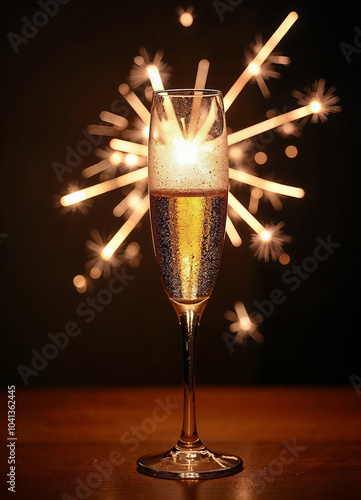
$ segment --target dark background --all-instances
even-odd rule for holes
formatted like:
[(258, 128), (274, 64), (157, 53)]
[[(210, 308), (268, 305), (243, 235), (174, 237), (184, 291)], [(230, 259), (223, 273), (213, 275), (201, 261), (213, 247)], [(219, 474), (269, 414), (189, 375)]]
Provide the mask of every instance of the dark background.
[[(29, 377), (30, 385), (125, 384), (178, 384), (181, 380), (181, 346), (176, 317), (163, 291), (154, 260), (148, 215), (128, 241), (139, 241), (143, 260), (138, 268), (125, 267), (135, 279), (88, 325), (76, 313), (77, 305), (107, 286), (108, 279), (95, 280), (85, 295), (78, 294), (71, 281), (76, 274), (83, 273), (86, 256), (85, 242), (94, 227), (106, 235), (113, 234), (122, 222), (112, 216), (112, 209), (121, 198), (119, 190), (97, 198), (86, 216), (79, 213), (64, 215), (54, 207), (54, 197), (65, 191), (70, 181), (89, 186), (94, 180), (85, 181), (80, 171), (98, 160), (91, 154), (59, 183), (50, 164), (55, 161), (65, 163), (66, 145), (74, 147), (83, 139), (82, 130), (89, 124), (99, 122), (99, 113), (119, 97), (117, 86), (125, 81), (139, 47), (145, 46), (153, 56), (157, 48), (165, 51), (164, 60), (173, 67), (170, 87), (192, 87), (199, 59), (208, 58), (211, 63), (207, 87), (227, 91), (245, 67), (244, 52), (260, 32), (265, 42), (291, 10), (297, 10), (300, 18), (276, 49), (291, 57), (291, 66), (279, 68), (283, 78), (268, 82), (273, 97), (265, 101), (256, 84), (249, 83), (227, 114), (228, 125), (236, 130), (265, 119), (267, 109), (290, 110), (297, 106), (291, 92), (324, 77), (328, 86), (336, 85), (343, 112), (330, 116), (326, 123), (307, 123), (300, 138), (276, 138), (264, 149), (270, 160), (256, 171), (307, 190), (303, 200), (285, 199), (282, 213), (265, 203), (258, 215), (262, 222), (286, 221), (285, 231), (294, 239), (286, 248), (291, 257), (290, 266), (256, 261), (249, 248), (249, 228), (241, 222), (238, 227), (245, 243), (235, 249), (226, 238), (223, 263), (214, 293), (203, 317), (198, 346), (197, 383), (256, 384), (350, 384), (350, 374), (361, 375), (358, 302), (360, 259), (359, 207), (359, 102), (360, 80), (356, 76), (361, 54), (353, 53), (348, 63), (339, 45), (344, 41), (354, 46), (354, 26), (361, 26), (356, 17), (355, 3), (306, 2), (244, 1), (220, 20), (211, 1), (192, 1), (197, 17), (190, 29), (179, 25), (176, 10), (180, 3), (172, 1), (113, 1), (71, 0), (26, 44), (21, 44), (16, 55), (7, 37), (9, 31), (20, 35), (24, 16), (30, 19), (41, 7), (34, 1), (3, 2), (1, 41), (2, 49), (1, 138), (2, 146), (0, 246), (1, 278), (1, 348), (4, 383), (23, 384), (16, 367), (21, 364), (31, 367), (32, 349), (41, 350), (49, 341), (47, 334), (61, 332), (69, 321), (76, 321), (82, 330), (38, 375)], [(234, 345), (232, 354), (223, 337), (230, 323), (224, 317), (225, 310), (232, 310), (235, 300), (243, 300), (250, 311), (254, 310), (253, 300), (266, 300), (275, 288), (283, 289), (288, 299), (259, 328), (266, 341), (261, 346), (249, 338), (244, 345)], [(342, 245), (292, 293), (281, 279), (285, 270), (313, 255), (317, 237), (328, 238)], [(292, 161), (283, 152), (288, 144), (296, 144), (300, 154)], [(246, 202), (248, 190), (238, 190), (238, 196)]]

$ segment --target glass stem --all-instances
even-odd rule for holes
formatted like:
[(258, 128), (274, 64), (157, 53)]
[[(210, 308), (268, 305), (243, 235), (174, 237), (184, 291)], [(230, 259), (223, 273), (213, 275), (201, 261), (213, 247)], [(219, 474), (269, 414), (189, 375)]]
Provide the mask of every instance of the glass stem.
[(183, 371), (184, 391), (183, 424), (181, 436), (177, 444), (178, 448), (189, 449), (199, 448), (202, 444), (198, 436), (197, 431), (195, 409), (195, 354), (196, 334), (200, 319), (200, 315), (194, 311), (188, 310), (180, 314), (180, 323), (182, 330), (183, 354)]

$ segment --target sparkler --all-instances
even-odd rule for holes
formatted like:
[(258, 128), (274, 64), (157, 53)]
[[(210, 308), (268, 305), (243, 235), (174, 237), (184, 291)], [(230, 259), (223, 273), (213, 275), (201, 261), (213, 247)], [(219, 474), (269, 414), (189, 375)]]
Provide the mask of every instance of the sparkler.
[[(116, 217), (132, 212), (120, 229), (107, 244), (94, 243), (97, 249), (96, 262), (91, 264), (90, 276), (96, 278), (112, 263), (116, 252), (149, 209), (144, 183), (147, 178), (147, 169), (145, 165), (147, 154), (147, 142), (150, 114), (147, 108), (126, 83), (119, 85), (119, 92), (139, 116), (136, 130), (128, 130), (128, 122), (125, 118), (105, 111), (100, 114), (100, 118), (111, 125), (93, 125), (87, 130), (106, 136), (136, 137), (141, 143), (114, 137), (110, 142), (111, 151), (98, 150), (101, 161), (83, 170), (83, 177), (88, 178), (97, 174), (105, 175), (124, 167), (137, 169), (117, 177), (65, 195), (59, 200), (64, 207), (72, 207), (84, 201), (112, 190), (135, 184), (134, 189), (112, 210)], [(264, 225), (252, 214), (257, 213), (259, 201), (263, 198), (269, 199), (276, 211), (283, 207), (279, 195), (301, 198), (306, 194), (303, 189), (264, 179), (245, 171), (244, 166), (241, 170), (237, 168), (229, 168), (230, 181), (250, 185), (249, 211), (230, 191), (229, 196), (230, 213), (227, 218), (226, 231), (234, 247), (241, 245), (242, 240), (231, 217), (241, 218), (256, 232), (251, 238), (251, 248), (257, 257), (266, 260), (279, 258), (282, 253), (282, 245), (291, 239), (280, 231), (283, 223), (274, 226)], [(268, 119), (227, 135), (231, 161), (236, 164), (244, 159), (252, 137), (276, 128), (284, 135), (299, 134), (299, 120), (310, 117), (313, 122), (325, 120), (330, 112), (340, 111), (333, 88), (325, 92), (325, 80), (314, 83), (311, 89), (305, 89), (305, 93), (294, 92), (300, 107), (277, 116), (268, 115)], [(292, 11), (263, 46), (259, 41), (253, 48), (253, 56), (248, 58), (248, 65), (224, 97), (224, 104), (226, 112), (248, 82), (255, 77), (264, 95), (268, 92), (263, 79), (280, 75), (273, 69), (273, 64), (289, 64), (289, 58), (271, 53), (299, 17)], [(135, 57), (129, 80), (131, 85), (136, 86), (150, 81), (152, 90), (163, 90), (170, 75), (169, 68), (162, 60), (163, 53), (158, 51), (152, 62), (144, 48), (139, 50), (141, 55)], [(186, 136), (184, 124), (177, 125), (173, 135), (177, 133), (182, 144), (190, 149), (203, 141), (208, 134), (215, 110), (211, 109), (196, 133), (199, 113), (195, 99)], [(195, 88), (205, 88), (209, 67), (209, 60), (200, 60), (195, 81)], [(171, 119), (174, 114), (172, 103), (165, 101), (166, 115)], [(296, 157), (297, 149), (290, 145), (285, 151), (289, 158)], [(268, 159), (262, 152), (263, 157), (255, 159), (260, 165)], [(168, 124), (165, 120), (164, 140), (167, 140)]]

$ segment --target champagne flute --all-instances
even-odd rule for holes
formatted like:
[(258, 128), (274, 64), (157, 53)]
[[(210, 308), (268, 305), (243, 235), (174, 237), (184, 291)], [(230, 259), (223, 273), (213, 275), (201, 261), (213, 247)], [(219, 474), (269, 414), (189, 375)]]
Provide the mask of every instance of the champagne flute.
[(225, 231), (229, 177), (228, 172), (228, 154), (225, 119), (222, 95), (218, 90), (193, 90), (163, 90), (154, 92), (152, 104), (148, 162), (151, 224), (155, 254), (162, 281), (167, 294), (178, 316), (182, 331), (184, 390), (183, 423), (181, 435), (176, 445), (170, 450), (161, 454), (143, 456), (137, 460), (138, 470), (149, 475), (169, 478), (192, 479), (216, 477), (234, 473), (242, 470), (242, 460), (237, 456), (212, 452), (206, 448), (198, 437), (195, 412), (194, 361), (196, 332), (203, 312), (215, 283), (221, 260)]

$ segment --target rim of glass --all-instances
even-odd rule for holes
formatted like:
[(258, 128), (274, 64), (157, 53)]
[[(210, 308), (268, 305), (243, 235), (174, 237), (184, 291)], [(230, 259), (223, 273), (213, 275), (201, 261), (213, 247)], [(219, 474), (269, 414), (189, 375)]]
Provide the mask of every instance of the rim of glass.
[[(157, 90), (153, 91), (153, 95), (164, 97), (203, 97), (222, 96), (222, 91), (213, 89), (202, 89), (186, 88), (184, 89), (167, 89)], [(202, 92), (201, 96), (197, 95), (196, 96), (196, 92)]]

